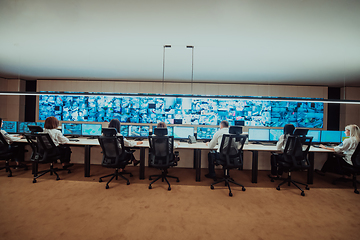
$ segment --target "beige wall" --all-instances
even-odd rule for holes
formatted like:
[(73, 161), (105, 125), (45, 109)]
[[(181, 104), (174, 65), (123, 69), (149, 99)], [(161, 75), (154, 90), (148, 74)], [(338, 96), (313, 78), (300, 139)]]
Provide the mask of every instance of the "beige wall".
[[(25, 96), (0, 96), (0, 100), (1, 104), (0, 109), (0, 116), (4, 119), (2, 120), (15, 121), (24, 121), (25, 113)], [(10, 91), (12, 92), (25, 91), (25, 87), (26, 85), (25, 81), (18, 79), (8, 79), (0, 78), (0, 87), (1, 91)]]
[[(360, 105), (358, 104), (341, 104), (340, 107), (340, 129), (344, 129), (346, 125), (353, 124), (360, 126)], [(360, 87), (346, 87), (341, 89), (341, 99), (348, 100), (355, 100), (360, 101)]]

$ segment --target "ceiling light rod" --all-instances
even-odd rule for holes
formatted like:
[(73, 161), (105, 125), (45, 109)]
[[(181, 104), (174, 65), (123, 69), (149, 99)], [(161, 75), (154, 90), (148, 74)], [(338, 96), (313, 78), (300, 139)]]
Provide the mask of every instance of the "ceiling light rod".
[(192, 67), (191, 74), (191, 94), (193, 94), (193, 80), (194, 64), (194, 46), (188, 45), (187, 44), (186, 48), (191, 48), (192, 50), (192, 59), (191, 63)]
[(108, 93), (86, 92), (33, 92), (22, 92), (8, 91), (6, 92), (0, 92), (0, 96), (38, 96), (43, 95), (66, 96), (108, 96), (117, 97), (126, 96), (149, 97), (175, 97), (198, 98), (214, 98), (218, 99), (251, 100), (279, 101), (294, 102), (309, 102), (320, 103), (343, 104), (360, 104), (360, 101), (356, 100), (348, 100), (328, 99), (306, 98), (291, 98), (281, 97), (243, 96), (205, 95), (198, 95), (176, 94), (168, 94), (170, 95), (147, 93)]
[(162, 74), (163, 72), (162, 79), (162, 91), (163, 95), (165, 92), (164, 93), (164, 89), (165, 75), (164, 77), (165, 71), (165, 49), (167, 48), (171, 48), (171, 45), (164, 45), (163, 48), (163, 70)]

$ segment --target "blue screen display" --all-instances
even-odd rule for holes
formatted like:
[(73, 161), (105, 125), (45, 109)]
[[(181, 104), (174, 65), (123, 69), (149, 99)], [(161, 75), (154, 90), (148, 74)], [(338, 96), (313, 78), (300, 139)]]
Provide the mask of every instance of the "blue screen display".
[(324, 130), (322, 131), (321, 132), (321, 136), (320, 138), (322, 143), (340, 143), (341, 141), (341, 131), (334, 131)]
[(307, 136), (311, 136), (313, 137), (312, 142), (314, 143), (318, 143), (320, 142), (320, 138), (321, 132), (320, 130), (309, 130), (307, 134)]
[(2, 129), (4, 130), (8, 133), (17, 133), (17, 122), (15, 121), (3, 121)]
[(124, 137), (128, 137), (129, 135), (129, 126), (127, 125), (121, 125), (120, 128), (120, 132)]
[(253, 128), (249, 128), (248, 131), (248, 140), (251, 141), (262, 141), (266, 142), (270, 140), (270, 129), (265, 129)]
[(188, 138), (189, 134), (190, 136), (194, 136), (194, 127), (188, 127), (174, 126), (173, 132), (174, 134), (174, 138), (177, 139), (183, 139)]
[(28, 125), (37, 125), (37, 123), (35, 122), (18, 122), (18, 133), (29, 133), (31, 132), (28, 127)]
[(213, 135), (220, 129), (218, 128), (202, 127), (197, 127), (197, 139), (212, 139)]
[(270, 134), (269, 139), (271, 141), (278, 141), (280, 137), (280, 136), (284, 134), (284, 130), (282, 129), (270, 129), (269, 134)]
[[(166, 135), (169, 136), (173, 136), (173, 127), (167, 127), (168, 134)], [(154, 128), (155, 130), (156, 126), (153, 126), (152, 129), (152, 133), (154, 133)]]
[(129, 128), (129, 132), (128, 136), (131, 137), (148, 137), (149, 135), (149, 126), (132, 125), (130, 125)]
[(73, 123), (62, 123), (62, 127), (61, 125), (63, 135), (69, 135), (78, 136), (82, 135), (82, 128), (81, 124)]
[(226, 120), (232, 125), (239, 124), (247, 126), (282, 127), (288, 123), (292, 123), (296, 127), (319, 128), (323, 128), (323, 117), (324, 103), (295, 102), (256, 100), (201, 98), (173, 97), (139, 97), (89, 96), (41, 95), (39, 98), (39, 120), (44, 120), (50, 116), (54, 116), (61, 121), (75, 121), (108, 122), (115, 117), (124, 123), (157, 123), (162, 121), (168, 124), (214, 125), (219, 125), (222, 120)]
[(102, 134), (102, 125), (100, 124), (82, 124), (81, 127), (81, 135), (84, 136), (101, 136)]

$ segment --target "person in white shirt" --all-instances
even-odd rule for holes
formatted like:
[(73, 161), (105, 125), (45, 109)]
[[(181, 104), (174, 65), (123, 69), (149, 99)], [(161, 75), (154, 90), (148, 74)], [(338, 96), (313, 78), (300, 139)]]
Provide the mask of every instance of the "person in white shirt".
[[(108, 127), (111, 128), (115, 128), (117, 131), (117, 136), (122, 136), (121, 132), (120, 131), (121, 128), (120, 127), (121, 125), (119, 120), (117, 119), (112, 119), (109, 124)], [(123, 137), (124, 145), (124, 146), (130, 148), (128, 147), (133, 147), (137, 145), (139, 145), (143, 143), (142, 141), (130, 141)], [(134, 165), (135, 166), (139, 164), (141, 162), (137, 160), (136, 160), (132, 153), (129, 152), (132, 161)]]
[[(3, 123), (3, 121), (1, 117), (0, 119), (0, 123), (1, 133), (3, 136), (5, 140), (10, 146), (10, 151), (13, 151), (14, 153), (14, 160), (16, 161), (16, 165), (20, 166), (21, 165), (20, 162), (20, 154), (23, 154), (23, 151), (19, 150), (19, 148), (18, 144), (15, 143), (16, 141), (21, 139), (25, 136), (18, 136), (9, 134), (4, 130), (2, 129)], [(25, 166), (24, 164), (23, 167)]]
[(334, 147), (330, 147), (320, 144), (321, 148), (333, 151), (336, 153), (342, 153), (344, 156), (335, 155), (327, 160), (322, 167), (321, 172), (317, 170), (315, 171), (319, 173), (331, 172), (340, 174), (344, 174), (342, 168), (344, 166), (348, 165), (352, 165), (351, 157), (360, 141), (360, 130), (358, 126), (354, 124), (345, 126), (345, 134), (348, 138), (344, 139), (342, 143)]
[(70, 147), (65, 144), (69, 143), (69, 139), (62, 134), (62, 132), (57, 129), (59, 125), (59, 120), (54, 117), (49, 117), (45, 120), (44, 127), (44, 133), (48, 133), (52, 139), (55, 145), (56, 145), (60, 155), (60, 162), (61, 162), (64, 169), (66, 169), (69, 167), (73, 166), (73, 164), (70, 164), (71, 156), (71, 151)]
[[(282, 154), (272, 154), (271, 157), (271, 172), (268, 176), (273, 179), (280, 178), (283, 172), (283, 171), (278, 165), (278, 161), (283, 159), (283, 158)], [(284, 134), (280, 136), (278, 141), (276, 145), (277, 149), (278, 150), (282, 152), (283, 152), (287, 141), (288, 136), (289, 136), (294, 133), (295, 127), (293, 124), (286, 124), (284, 127)]]
[(222, 138), (224, 134), (228, 134), (229, 132), (229, 123), (225, 120), (220, 123), (220, 130), (215, 133), (212, 139), (209, 143), (205, 144), (211, 149), (213, 149), (218, 144), (217, 151), (210, 151), (208, 155), (208, 167), (209, 173), (204, 176), (208, 178), (216, 179), (215, 168), (215, 160), (219, 158), (219, 154)]

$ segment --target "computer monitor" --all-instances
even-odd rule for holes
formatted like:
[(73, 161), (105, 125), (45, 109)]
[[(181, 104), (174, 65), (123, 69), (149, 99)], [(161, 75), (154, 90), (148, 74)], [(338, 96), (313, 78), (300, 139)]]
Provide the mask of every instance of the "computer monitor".
[(18, 125), (18, 133), (30, 133), (30, 131), (28, 127), (28, 125), (36, 125), (36, 123), (34, 122), (19, 122)]
[(188, 138), (189, 134), (191, 136), (194, 136), (194, 127), (188, 127), (178, 126), (174, 126), (174, 138), (177, 139), (184, 139)]
[(320, 140), (321, 138), (321, 143), (340, 143), (341, 141), (341, 131), (335, 131), (327, 130), (323, 130), (322, 132), (321, 130), (321, 135)]
[(251, 128), (250, 128), (248, 130), (248, 140), (251, 142), (266, 142), (270, 141), (269, 137), (270, 133), (270, 129)]
[(36, 122), (36, 125), (41, 127), (44, 128), (44, 126), (45, 122)]
[(348, 136), (347, 137), (344, 131), (340, 131), (341, 133), (341, 142), (345, 140), (346, 138), (350, 138)]
[(306, 136), (309, 130), (310, 129), (300, 128), (296, 128), (293, 134), (293, 135), (302, 136)]
[[(171, 126), (169, 127), (168, 125), (167, 130), (167, 136), (173, 136), (173, 127)], [(152, 129), (153, 134), (154, 134), (154, 130), (156, 127), (157, 126), (153, 126)]]
[(131, 137), (148, 137), (149, 135), (149, 126), (134, 125), (130, 125), (129, 128), (129, 132), (128, 136)]
[(164, 136), (168, 134), (168, 132), (167, 128), (162, 128), (156, 127), (154, 130), (154, 135), (159, 136)]
[(244, 126), (245, 125), (245, 121), (241, 120), (235, 120), (235, 125), (240, 126)]
[(62, 134), (64, 135), (77, 136), (81, 136), (82, 134), (82, 124), (76, 123), (62, 123), (61, 127), (62, 129)]
[(219, 128), (203, 127), (197, 127), (197, 139), (203, 140), (207, 140), (212, 139), (212, 138), (216, 132), (217, 132)]
[(41, 126), (33, 125), (28, 125), (28, 127), (31, 133), (39, 132), (43, 132), (43, 128)]
[(307, 136), (311, 136), (313, 137), (312, 142), (313, 143), (320, 143), (320, 141), (321, 131), (319, 130), (309, 130), (307, 134)]
[(282, 129), (270, 129), (269, 132), (270, 136), (269, 134), (269, 140), (273, 142), (277, 142), (279, 140), (280, 136), (284, 134), (284, 130)]
[(242, 134), (242, 126), (230, 126), (229, 131), (230, 134), (235, 134), (239, 135)]
[(129, 125), (121, 125), (120, 128), (120, 133), (123, 135), (121, 136), (128, 137), (129, 135)]
[(102, 124), (82, 124), (81, 127), (81, 135), (83, 136), (92, 137), (101, 136), (102, 132)]
[(3, 124), (2, 129), (6, 131), (8, 133), (17, 133), (17, 122), (15, 121), (3, 121)]
[(116, 128), (102, 128), (102, 134), (107, 137), (115, 136), (117, 135), (117, 131)]

